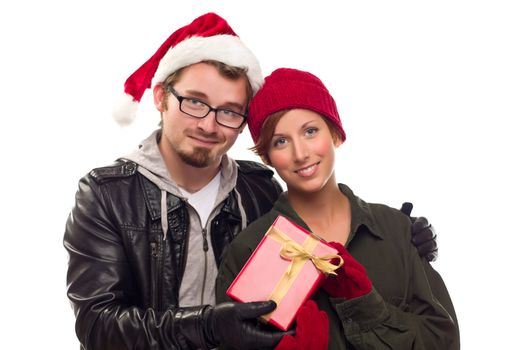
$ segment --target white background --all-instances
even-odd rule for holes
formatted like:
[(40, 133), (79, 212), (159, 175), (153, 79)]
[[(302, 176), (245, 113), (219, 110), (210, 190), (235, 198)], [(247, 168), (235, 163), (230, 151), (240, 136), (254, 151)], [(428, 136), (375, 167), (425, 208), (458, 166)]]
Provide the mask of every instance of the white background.
[[(338, 151), (337, 179), (350, 185), (363, 199), (399, 207), (403, 201), (415, 202), (414, 214), (428, 216), (439, 234), (440, 257), (434, 266), (440, 271), (452, 296), (459, 319), (464, 349), (519, 348), (522, 342), (524, 305), (523, 271), (524, 233), (522, 218), (524, 188), (522, 120), (525, 116), (525, 11), (521, 1), (348, 1), (342, 2), (316, 1), (85, 1), (19, 1), (0, 4), (0, 116), (1, 168), (0, 176), (1, 216), (0, 268), (1, 272), (0, 349), (73, 349), (79, 347), (74, 332), (74, 316), (65, 295), (66, 253), (62, 246), (64, 225), (73, 201), (78, 179), (92, 168), (104, 165), (133, 149), (157, 124), (159, 116), (152, 108), (150, 91), (144, 96), (135, 125), (121, 129), (110, 119), (113, 100), (122, 93), (124, 80), (149, 57), (174, 30), (211, 9), (226, 18), (246, 44), (259, 56), (265, 76), (280, 65), (312, 71), (323, 80), (337, 101), (349, 140)], [(247, 149), (251, 144), (248, 131), (243, 133), (231, 153), (235, 158), (256, 159)]]

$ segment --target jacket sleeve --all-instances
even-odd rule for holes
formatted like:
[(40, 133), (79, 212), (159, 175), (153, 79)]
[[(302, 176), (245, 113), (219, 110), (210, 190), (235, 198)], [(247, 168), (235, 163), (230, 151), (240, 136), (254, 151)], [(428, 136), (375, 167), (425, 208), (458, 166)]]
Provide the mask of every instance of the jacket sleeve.
[(84, 349), (94, 349), (98, 350), (109, 349), (189, 349), (193, 347), (182, 334), (183, 323), (179, 321), (189, 314), (195, 316), (202, 312), (203, 307), (176, 309), (170, 309), (162, 313), (136, 304), (135, 300), (141, 300), (133, 294), (138, 293), (130, 267), (131, 262), (127, 259), (122, 238), (118, 227), (115, 227), (111, 212), (105, 204), (104, 186), (100, 186), (87, 176), (80, 181), (75, 204), (67, 220), (64, 238), (64, 245), (69, 255), (69, 261), (67, 275), (67, 294), (73, 307), (76, 318), (76, 333)]
[[(405, 304), (393, 305), (385, 302), (380, 294), (373, 288), (371, 293), (353, 300), (330, 299), (342, 323), (346, 339), (357, 349), (459, 349), (459, 331), (455, 316), (454, 309), (442, 280), (435, 271), (424, 267), (428, 262), (421, 259), (413, 248), (410, 258), (412, 272), (409, 291)], [(433, 292), (433, 288), (439, 289), (442, 298), (438, 298)]]
[(226, 293), (229, 287), (236, 277), (248, 259), (251, 251), (251, 249), (244, 247), (239, 247), (239, 239), (233, 241), (219, 267), (218, 274), (216, 281), (216, 302), (219, 303), (233, 300), (228, 297)]

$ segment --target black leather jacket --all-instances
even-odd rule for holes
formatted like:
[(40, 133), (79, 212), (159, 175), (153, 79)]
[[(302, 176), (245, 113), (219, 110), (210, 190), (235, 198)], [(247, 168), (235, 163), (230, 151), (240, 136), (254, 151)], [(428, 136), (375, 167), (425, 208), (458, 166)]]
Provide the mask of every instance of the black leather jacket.
[[(112, 166), (95, 169), (80, 180), (75, 205), (67, 221), (64, 239), (64, 245), (70, 255), (67, 277), (68, 296), (73, 306), (76, 318), (76, 332), (83, 349), (190, 349), (190, 345), (180, 332), (180, 317), (182, 313), (202, 312), (203, 305), (190, 308), (178, 308), (178, 293), (185, 267), (189, 221), (186, 203), (175, 196), (168, 194), (168, 239), (163, 239), (160, 214), (160, 190), (137, 171), (137, 164), (127, 161), (119, 161)], [(256, 162), (238, 161), (238, 177), (236, 187), (247, 215), (248, 223), (270, 210), (282, 189), (272, 176), (274, 172)], [(231, 192), (218, 215), (212, 220), (211, 244), (218, 264), (230, 241), (241, 229), (241, 217), (236, 196)]]

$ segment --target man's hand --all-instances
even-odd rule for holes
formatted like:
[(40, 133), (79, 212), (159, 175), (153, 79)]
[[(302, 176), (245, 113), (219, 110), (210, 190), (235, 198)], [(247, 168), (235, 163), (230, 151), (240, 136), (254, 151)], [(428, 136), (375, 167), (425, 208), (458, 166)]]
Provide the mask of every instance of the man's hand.
[(412, 242), (417, 249), (420, 256), (425, 257), (429, 261), (435, 261), (438, 255), (437, 238), (434, 228), (432, 226), (425, 217), (411, 217), (410, 215), (413, 207), (412, 203), (404, 202), (400, 210), (409, 217), (412, 223), (411, 228), (412, 238)]
[(209, 308), (204, 312), (203, 316), (205, 332), (205, 336), (208, 343), (214, 346), (220, 345), (237, 349), (273, 348), (287, 332), (265, 330), (257, 325), (257, 317), (264, 315), (275, 309), (276, 305), (273, 301), (259, 302), (242, 303), (234, 302), (225, 302)]
[(329, 321), (326, 312), (319, 310), (316, 303), (312, 300), (308, 300), (305, 305), (300, 308), (297, 314), (296, 323), (295, 336), (289, 335), (284, 336), (275, 349), (276, 350), (305, 350), (309, 349), (314, 350), (324, 350), (328, 348), (329, 330)]

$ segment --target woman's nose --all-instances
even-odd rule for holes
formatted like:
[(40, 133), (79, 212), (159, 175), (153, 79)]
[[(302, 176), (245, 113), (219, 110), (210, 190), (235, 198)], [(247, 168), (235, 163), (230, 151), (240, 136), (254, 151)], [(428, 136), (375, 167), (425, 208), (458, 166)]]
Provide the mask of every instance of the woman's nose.
[(299, 140), (298, 140), (293, 143), (294, 160), (297, 162), (302, 162), (309, 158), (309, 150), (307, 145), (303, 141)]

